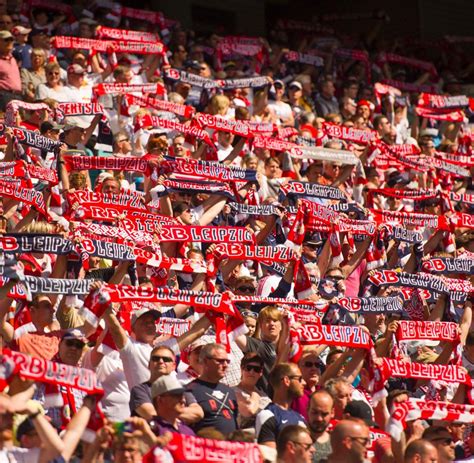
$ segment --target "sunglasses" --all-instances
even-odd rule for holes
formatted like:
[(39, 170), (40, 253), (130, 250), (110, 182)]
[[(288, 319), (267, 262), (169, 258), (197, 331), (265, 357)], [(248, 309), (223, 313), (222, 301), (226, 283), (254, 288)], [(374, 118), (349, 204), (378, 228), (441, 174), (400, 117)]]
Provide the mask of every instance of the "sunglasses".
[(48, 75), (60, 75), (60, 72), (49, 72)]
[(165, 363), (170, 363), (174, 361), (174, 359), (170, 357), (166, 356), (153, 355), (152, 357), (151, 355), (151, 361), (158, 363), (161, 361), (162, 361)]
[(249, 372), (253, 371), (256, 373), (262, 373), (263, 369), (261, 366), (255, 365), (246, 365), (244, 368), (245, 371)]
[(329, 274), (327, 278), (335, 281), (339, 281), (344, 280), (344, 277), (335, 275), (335, 276), (330, 275)]
[(321, 368), (321, 364), (318, 362), (305, 361), (303, 364), (304, 367), (307, 368), (316, 368), (320, 369)]
[(69, 347), (74, 347), (78, 349), (83, 349), (85, 345), (84, 343), (78, 340), (66, 340), (66, 345)]
[(252, 286), (240, 286), (242, 287), (237, 287), (236, 290), (237, 291), (248, 293), (251, 293), (255, 291), (255, 288)]

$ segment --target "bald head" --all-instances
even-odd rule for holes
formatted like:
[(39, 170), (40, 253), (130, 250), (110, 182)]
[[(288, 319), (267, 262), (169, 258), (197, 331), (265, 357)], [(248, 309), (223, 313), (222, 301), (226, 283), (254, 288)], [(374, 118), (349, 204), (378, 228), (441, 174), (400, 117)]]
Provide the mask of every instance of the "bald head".
[(419, 439), (411, 442), (407, 447), (405, 451), (404, 463), (437, 463), (438, 459), (438, 453), (436, 447), (427, 440), (425, 439)]
[(333, 451), (333, 456), (337, 459), (342, 458), (348, 463), (361, 463), (364, 461), (367, 448), (370, 442), (370, 436), (369, 429), (363, 421), (358, 419), (352, 419), (348, 420), (341, 420), (335, 427), (331, 434), (331, 444)]
[(331, 420), (334, 416), (334, 398), (325, 390), (321, 390), (314, 393), (311, 397), (308, 409), (308, 424), (312, 432), (317, 436), (325, 432)]

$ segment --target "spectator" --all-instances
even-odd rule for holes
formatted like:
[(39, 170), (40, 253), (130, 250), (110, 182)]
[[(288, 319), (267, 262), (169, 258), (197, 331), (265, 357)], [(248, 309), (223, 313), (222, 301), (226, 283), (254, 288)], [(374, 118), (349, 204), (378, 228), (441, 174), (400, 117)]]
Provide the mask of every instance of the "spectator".
[(1, 92), (0, 103), (0, 110), (5, 111), (7, 103), (13, 99), (20, 97), (21, 89), (21, 83), (20, 72), (17, 61), (15, 59), (12, 54), (14, 44), (13, 43), (14, 39), (12, 34), (7, 30), (0, 30), (0, 88)]
[(286, 463), (294, 463), (298, 462), (305, 463), (311, 463), (314, 452), (314, 448), (312, 445), (312, 441), (308, 431), (303, 427), (295, 425), (291, 425), (284, 428), (278, 436), (277, 445), (278, 461)]

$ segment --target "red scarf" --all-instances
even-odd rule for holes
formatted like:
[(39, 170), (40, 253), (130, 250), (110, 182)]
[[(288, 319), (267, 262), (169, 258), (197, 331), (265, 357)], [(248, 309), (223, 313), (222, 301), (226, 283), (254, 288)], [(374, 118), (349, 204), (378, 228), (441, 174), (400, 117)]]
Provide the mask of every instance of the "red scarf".
[(102, 39), (107, 39), (124, 40), (138, 42), (155, 42), (159, 41), (159, 35), (156, 33), (140, 31), (119, 29), (98, 25), (95, 32), (97, 38)]

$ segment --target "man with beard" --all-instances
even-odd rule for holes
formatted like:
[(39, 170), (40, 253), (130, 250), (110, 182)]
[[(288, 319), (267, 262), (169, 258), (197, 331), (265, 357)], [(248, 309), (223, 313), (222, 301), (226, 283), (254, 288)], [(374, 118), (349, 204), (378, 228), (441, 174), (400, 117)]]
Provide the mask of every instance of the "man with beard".
[(435, 446), (438, 452), (438, 459), (439, 463), (447, 463), (455, 461), (455, 443), (448, 429), (444, 426), (431, 426), (424, 431), (422, 438), (429, 441), (433, 445)]
[(370, 436), (369, 429), (363, 420), (354, 419), (352, 420), (342, 420), (337, 424), (331, 434), (331, 439), (332, 453), (328, 456), (327, 463), (361, 463), (365, 461), (365, 456), (370, 440)]
[(330, 437), (330, 435), (327, 429), (331, 421), (334, 417), (334, 400), (328, 392), (324, 390), (321, 390), (314, 393), (311, 397), (308, 409), (308, 423), (314, 443), (315, 451), (312, 462), (317, 463), (326, 458), (332, 451)]
[(304, 418), (298, 413), (291, 409), (291, 404), (294, 399), (301, 397), (304, 393), (304, 381), (300, 369), (296, 364), (288, 363), (280, 363), (274, 367), (269, 376), (269, 382), (273, 389), (273, 402), (268, 405), (265, 409), (258, 413), (256, 420), (256, 433), (258, 443), (266, 445), (270, 447), (276, 448), (276, 440), (279, 433), (288, 425), (299, 425), (305, 427)]

